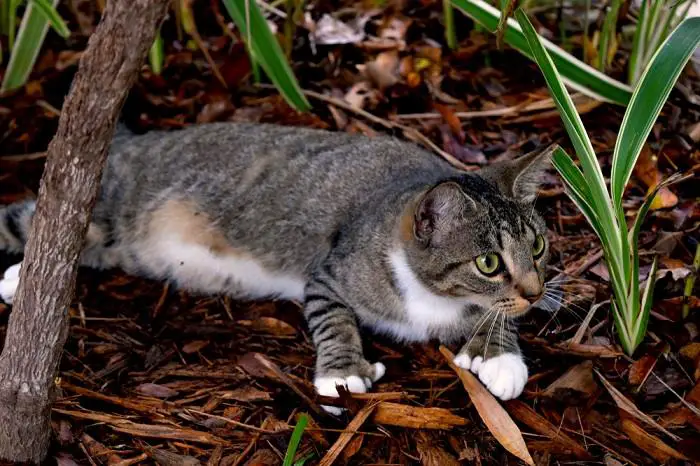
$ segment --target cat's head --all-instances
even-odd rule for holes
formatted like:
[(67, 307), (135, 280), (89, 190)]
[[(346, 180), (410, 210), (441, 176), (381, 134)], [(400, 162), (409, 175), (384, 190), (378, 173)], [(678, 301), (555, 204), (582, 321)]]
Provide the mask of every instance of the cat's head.
[(531, 153), (514, 160), (494, 164), (474, 174), (465, 174), (437, 184), (423, 193), (412, 208), (411, 230), (404, 244), (409, 264), (416, 275), (432, 292), (442, 296), (463, 299), (486, 309), (500, 311), (510, 318), (524, 314), (544, 293), (545, 266), (549, 253), (545, 222), (534, 209), (534, 201), (545, 170), (549, 165), (551, 149)]

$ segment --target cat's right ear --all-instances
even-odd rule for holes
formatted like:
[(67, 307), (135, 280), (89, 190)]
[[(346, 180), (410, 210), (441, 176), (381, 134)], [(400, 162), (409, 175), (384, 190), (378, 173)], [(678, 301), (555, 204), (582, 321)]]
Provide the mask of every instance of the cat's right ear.
[(468, 197), (457, 183), (451, 181), (438, 184), (423, 194), (415, 210), (414, 217), (414, 235), (419, 242), (425, 245), (437, 242), (449, 231), (459, 218), (463, 216), (465, 211), (475, 206), (474, 200)]

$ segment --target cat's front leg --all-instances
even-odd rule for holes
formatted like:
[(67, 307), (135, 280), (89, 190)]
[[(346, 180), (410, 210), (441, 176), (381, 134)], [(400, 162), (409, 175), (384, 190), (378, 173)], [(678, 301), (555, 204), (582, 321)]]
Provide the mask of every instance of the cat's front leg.
[[(326, 284), (319, 282), (312, 282), (306, 287), (305, 306), (305, 315), (316, 350), (316, 370), (314, 384), (318, 393), (324, 396), (338, 397), (337, 386), (344, 386), (349, 392), (364, 393), (370, 389), (373, 383), (383, 376), (385, 368), (381, 362), (371, 364), (364, 358), (361, 339), (355, 315)], [(323, 406), (329, 413), (337, 415), (341, 413), (342, 409), (330, 406)]]
[(455, 358), (454, 363), (460, 367), (471, 371), (478, 376), (481, 381), (491, 393), (503, 400), (516, 399), (522, 392), (527, 382), (528, 376), (528, 370), (517, 342), (517, 335), (514, 331), (501, 328), (495, 330), (487, 328), (469, 336), (469, 340), (463, 347)]

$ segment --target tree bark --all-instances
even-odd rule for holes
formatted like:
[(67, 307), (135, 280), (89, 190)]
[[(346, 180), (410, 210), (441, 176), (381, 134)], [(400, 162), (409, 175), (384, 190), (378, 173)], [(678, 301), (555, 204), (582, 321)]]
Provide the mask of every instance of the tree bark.
[(145, 56), (165, 15), (170, 0), (110, 0), (99, 25), (91, 38), (63, 107), (57, 132), (48, 149), (48, 157), (40, 188), (36, 209), (21, 271), (21, 279), (10, 318), (6, 340), (0, 359), (0, 457), (6, 460), (40, 462), (46, 455), (50, 441), (50, 412), (55, 390), (55, 379), (68, 330), (67, 312), (73, 293), (79, 258), (98, 190), (103, 168), (118, 117), (128, 91), (136, 80)]

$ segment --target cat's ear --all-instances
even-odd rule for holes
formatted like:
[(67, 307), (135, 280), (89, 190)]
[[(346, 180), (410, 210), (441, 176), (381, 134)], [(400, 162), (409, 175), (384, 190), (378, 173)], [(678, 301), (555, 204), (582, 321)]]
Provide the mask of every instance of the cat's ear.
[(461, 187), (455, 182), (449, 181), (438, 184), (423, 194), (414, 212), (414, 234), (417, 240), (424, 244), (433, 243), (440, 240), (464, 214), (468, 210), (475, 206), (474, 201), (464, 193)]
[(513, 160), (497, 163), (485, 168), (479, 173), (482, 177), (495, 184), (502, 193), (525, 203), (531, 203), (535, 200), (538, 188), (542, 184), (544, 172), (551, 166), (551, 155), (558, 145), (554, 144), (545, 149), (534, 151)]

